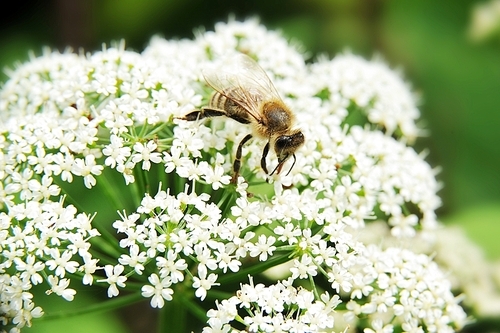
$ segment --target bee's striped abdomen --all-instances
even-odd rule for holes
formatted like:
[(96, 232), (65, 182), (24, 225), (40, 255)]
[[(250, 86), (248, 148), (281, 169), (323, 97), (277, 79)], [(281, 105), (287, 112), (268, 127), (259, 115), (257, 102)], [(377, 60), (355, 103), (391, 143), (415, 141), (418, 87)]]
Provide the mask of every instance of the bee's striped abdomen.
[(215, 92), (212, 96), (209, 104), (211, 108), (219, 109), (223, 110), (227, 112), (227, 116), (241, 123), (247, 124), (251, 122), (251, 120), (248, 111), (243, 107), (234, 101), (230, 98), (231, 94), (230, 90), (228, 94), (229, 98), (219, 92)]

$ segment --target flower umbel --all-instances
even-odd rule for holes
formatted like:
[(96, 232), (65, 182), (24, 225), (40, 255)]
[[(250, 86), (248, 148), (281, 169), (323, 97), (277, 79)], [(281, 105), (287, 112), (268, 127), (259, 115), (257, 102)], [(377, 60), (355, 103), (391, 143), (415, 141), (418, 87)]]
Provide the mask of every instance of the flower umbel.
[[(430, 256), (394, 246), (384, 249), (362, 239), (363, 232), (376, 223), (382, 223), (389, 238), (407, 241), (435, 234), (438, 224), (435, 211), (440, 204), (435, 170), (410, 145), (421, 132), (415, 123), (419, 115), (416, 98), (402, 78), (380, 60), (369, 61), (348, 53), (308, 64), (300, 51), (280, 35), (251, 20), (216, 24), (215, 31), (198, 34), (194, 40), (171, 41), (155, 37), (142, 53), (127, 51), (122, 43), (88, 55), (47, 51), (8, 73), (9, 79), (0, 90), (0, 320), (7, 329), (20, 329), (44, 314), (31, 290), (36, 285), (70, 302), (87, 286), (102, 287), (110, 298), (123, 296), (121, 291), (149, 299), (152, 308), (168, 308), (179, 296), (187, 310), (202, 313), (201, 301), (216, 305), (193, 330), (208, 332), (295, 332), (344, 331), (349, 327), (367, 332), (433, 331), (446, 332), (462, 328), (466, 314), (451, 291), (451, 284)], [(203, 69), (241, 51), (253, 57), (269, 75), (286, 104), (293, 110), (305, 139), (289, 174), (273, 175), (268, 181), (261, 167), (262, 152), (267, 141), (253, 138), (241, 149), (242, 164), (237, 184), (230, 184), (237, 145), (252, 129), (225, 117), (186, 122), (179, 117), (208, 104), (212, 91), (201, 75)], [(274, 268), (275, 283), (252, 282), (270, 278), (269, 268)], [(267, 166), (279, 164), (274, 151), (267, 157)], [(348, 117), (357, 112), (361, 117)]]

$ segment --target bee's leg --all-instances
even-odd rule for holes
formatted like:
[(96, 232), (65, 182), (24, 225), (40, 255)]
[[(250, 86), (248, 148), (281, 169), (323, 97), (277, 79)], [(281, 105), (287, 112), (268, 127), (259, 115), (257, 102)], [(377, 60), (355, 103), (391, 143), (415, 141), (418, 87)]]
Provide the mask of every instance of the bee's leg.
[(268, 154), (269, 150), (270, 142), (268, 141), (265, 146), (263, 150), (263, 152), (261, 160), (261, 166), (265, 173), (268, 174), (268, 172), (266, 162), (266, 158)]
[(237, 114), (229, 114), (229, 112), (226, 116), (240, 123), (244, 124), (248, 124), (251, 122), (247, 119), (242, 117)]
[(199, 110), (195, 110), (191, 112), (180, 118), (181, 119), (189, 121), (193, 121), (209, 117), (226, 116), (228, 116), (227, 112), (223, 110), (218, 109), (202, 108)]
[(235, 159), (233, 166), (233, 169), (234, 173), (232, 178), (231, 183), (236, 184), (239, 175), (239, 171), (241, 166), (242, 148), (245, 143), (252, 138), (252, 134), (247, 134), (241, 141), (238, 146)]

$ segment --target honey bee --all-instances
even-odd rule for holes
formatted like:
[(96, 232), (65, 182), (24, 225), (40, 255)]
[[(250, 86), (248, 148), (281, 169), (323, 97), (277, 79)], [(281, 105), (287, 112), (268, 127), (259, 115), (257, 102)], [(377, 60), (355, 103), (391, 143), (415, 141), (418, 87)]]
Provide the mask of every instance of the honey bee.
[[(284, 164), (289, 158), (293, 156), (293, 163), (287, 174), (292, 170), (296, 161), (295, 152), (303, 145), (305, 138), (300, 129), (294, 127), (295, 116), (282, 100), (273, 84), (265, 72), (253, 59), (246, 55), (241, 54), (226, 62), (221, 68), (201, 71), (205, 80), (215, 91), (210, 100), (208, 106), (193, 111), (180, 118), (189, 121), (210, 117), (225, 116), (243, 124), (251, 125), (252, 133), (245, 136), (238, 145), (233, 166), (234, 175), (231, 182), (236, 183), (240, 171), (243, 145), (254, 136), (268, 140), (263, 150), (260, 164), (265, 173), (270, 176), (280, 173)], [(279, 163), (270, 174), (268, 172), (266, 160), (270, 147), (274, 149)]]

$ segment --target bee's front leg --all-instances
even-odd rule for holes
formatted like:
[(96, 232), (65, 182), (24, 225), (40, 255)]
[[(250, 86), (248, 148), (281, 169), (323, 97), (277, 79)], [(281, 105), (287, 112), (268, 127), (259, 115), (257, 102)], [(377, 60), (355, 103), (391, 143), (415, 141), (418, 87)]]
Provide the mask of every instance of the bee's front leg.
[(268, 174), (267, 166), (266, 162), (266, 158), (268, 154), (269, 150), (270, 142), (268, 141), (265, 146), (263, 150), (263, 152), (261, 160), (261, 166), (265, 173)]
[(252, 134), (247, 134), (241, 141), (238, 146), (235, 159), (233, 165), (233, 169), (234, 173), (232, 178), (231, 183), (236, 184), (239, 175), (239, 171), (241, 166), (242, 148), (245, 143), (252, 138)]

